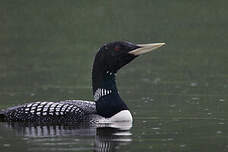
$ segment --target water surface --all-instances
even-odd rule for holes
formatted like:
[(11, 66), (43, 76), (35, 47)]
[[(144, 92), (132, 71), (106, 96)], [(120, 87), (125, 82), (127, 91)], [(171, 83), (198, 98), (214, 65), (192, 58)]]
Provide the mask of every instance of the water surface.
[(228, 94), (228, 70), (227, 33), (228, 19), (227, 2), (223, 0), (218, 2), (212, 0), (204, 1), (188, 0), (160, 1), (135, 0), (119, 1), (90, 1), (84, 0), (72, 1), (19, 1), (0, 1), (0, 109), (32, 101), (55, 101), (71, 99), (78, 99), (93, 100), (91, 92), (91, 67), (94, 56), (99, 47), (105, 43), (116, 40), (125, 40), (136, 43), (165, 42), (166, 46), (149, 54), (140, 57), (119, 71), (117, 79), (118, 88), (122, 97), (126, 102), (132, 112), (134, 119), (133, 128), (124, 131), (119, 129), (107, 127), (102, 128), (72, 125), (68, 126), (27, 126), (20, 124), (11, 124), (4, 122), (0, 122), (0, 151), (8, 152), (21, 151), (148, 151), (165, 151), (170, 152), (175, 151), (228, 151), (228, 111)]

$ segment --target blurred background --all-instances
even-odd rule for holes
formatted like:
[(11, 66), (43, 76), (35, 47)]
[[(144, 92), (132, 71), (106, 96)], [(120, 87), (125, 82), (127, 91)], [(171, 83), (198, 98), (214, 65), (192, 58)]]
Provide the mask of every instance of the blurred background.
[[(91, 84), (91, 68), (95, 54), (102, 45), (112, 41), (121, 40), (140, 43), (165, 42), (167, 45), (154, 52), (140, 57), (119, 71), (117, 79), (118, 88), (122, 97), (130, 108), (135, 121), (131, 133), (131, 141), (126, 145), (120, 146), (118, 151), (136, 151), (140, 150), (149, 151), (228, 151), (228, 111), (228, 59), (227, 44), (228, 34), (227, 30), (228, 24), (227, 16), (228, 12), (226, 0), (215, 1), (211, 0), (204, 1), (194, 0), (156, 0), (152, 1), (144, 0), (107, 1), (71, 0), (65, 1), (59, 0), (49, 1), (1, 0), (0, 5), (0, 109), (28, 102), (41, 100), (54, 101), (73, 99), (93, 100)], [(0, 146), (4, 151), (16, 149), (20, 142), (25, 143), (23, 137), (19, 136), (19, 142), (15, 142), (15, 135), (7, 136), (10, 132), (5, 131), (0, 133)], [(80, 144), (88, 139), (82, 138), (75, 143)], [(85, 147), (91, 147), (90, 141)], [(91, 151), (85, 148), (84, 151)]]

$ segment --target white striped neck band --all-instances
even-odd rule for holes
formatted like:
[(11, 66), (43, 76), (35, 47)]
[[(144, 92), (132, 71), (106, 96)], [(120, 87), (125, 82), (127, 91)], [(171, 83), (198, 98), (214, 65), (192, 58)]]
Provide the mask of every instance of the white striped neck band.
[(102, 97), (107, 95), (111, 94), (112, 90), (105, 89), (101, 88), (98, 88), (95, 92), (94, 96), (94, 100), (97, 101)]

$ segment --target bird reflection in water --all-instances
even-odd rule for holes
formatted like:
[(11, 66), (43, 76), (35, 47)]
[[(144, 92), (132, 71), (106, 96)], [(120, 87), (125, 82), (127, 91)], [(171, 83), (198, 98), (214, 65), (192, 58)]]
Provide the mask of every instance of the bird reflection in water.
[(128, 144), (132, 141), (131, 134), (130, 130), (132, 126), (132, 123), (121, 122), (118, 123), (93, 125), (89, 124), (70, 124), (58, 125), (60, 124), (52, 125), (43, 125), (33, 124), (18, 122), (1, 122), (0, 126), (5, 128), (14, 130), (16, 132), (16, 136), (22, 136), (28, 145), (28, 149), (31, 151), (35, 150), (44, 151), (56, 151), (58, 150), (63, 151), (67, 150), (68, 151), (89, 150), (99, 152), (106, 152), (117, 151), (122, 146)]

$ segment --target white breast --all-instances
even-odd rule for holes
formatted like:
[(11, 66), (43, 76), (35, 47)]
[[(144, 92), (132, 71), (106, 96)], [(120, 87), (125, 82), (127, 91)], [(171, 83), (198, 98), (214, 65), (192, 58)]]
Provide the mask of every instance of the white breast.
[(105, 118), (103, 117), (98, 120), (98, 123), (105, 123), (120, 122), (132, 122), (133, 120), (132, 116), (129, 110), (123, 110), (121, 111), (109, 118)]

